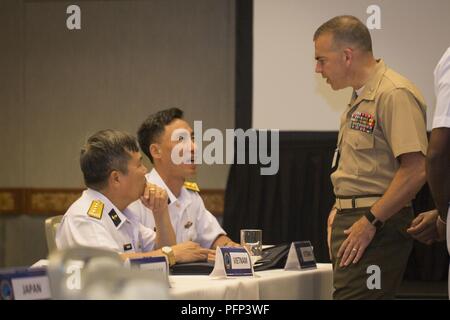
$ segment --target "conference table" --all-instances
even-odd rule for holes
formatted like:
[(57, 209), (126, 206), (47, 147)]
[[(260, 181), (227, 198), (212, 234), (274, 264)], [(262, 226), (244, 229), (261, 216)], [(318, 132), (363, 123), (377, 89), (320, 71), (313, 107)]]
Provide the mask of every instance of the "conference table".
[(308, 300), (328, 300), (332, 298), (332, 268), (331, 264), (322, 264), (318, 263), (316, 269), (293, 271), (286, 271), (282, 269), (278, 269), (256, 272), (254, 277), (240, 277), (224, 279), (213, 279), (207, 275), (174, 276), (170, 276), (169, 280), (171, 285), (169, 292), (172, 298), (182, 300), (295, 300), (301, 299)]
[[(169, 281), (170, 285), (169, 292), (169, 299), (183, 300), (328, 300), (332, 299), (333, 284), (332, 268), (331, 264), (318, 263), (317, 268), (292, 271), (286, 271), (283, 269), (274, 269), (255, 272), (253, 277), (215, 278), (205, 275), (169, 275)], [(48, 260), (41, 260), (32, 267), (48, 266)]]

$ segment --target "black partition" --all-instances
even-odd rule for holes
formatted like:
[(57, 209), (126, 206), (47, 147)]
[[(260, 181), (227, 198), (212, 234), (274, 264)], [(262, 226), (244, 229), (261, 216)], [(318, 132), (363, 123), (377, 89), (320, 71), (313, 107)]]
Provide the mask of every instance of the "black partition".
[(239, 229), (244, 228), (260, 228), (264, 230), (263, 237), (263, 242), (276, 244), (288, 241), (299, 240), (311, 240), (318, 258), (322, 261), (326, 261), (326, 229), (324, 228), (329, 211), (334, 201), (329, 177), (331, 170), (331, 162), (336, 142), (337, 133), (308, 133), (280, 132), (279, 170), (276, 175), (261, 175), (261, 166), (245, 164), (232, 166), (230, 170), (225, 200), (224, 223), (225, 230), (235, 239), (239, 239)]

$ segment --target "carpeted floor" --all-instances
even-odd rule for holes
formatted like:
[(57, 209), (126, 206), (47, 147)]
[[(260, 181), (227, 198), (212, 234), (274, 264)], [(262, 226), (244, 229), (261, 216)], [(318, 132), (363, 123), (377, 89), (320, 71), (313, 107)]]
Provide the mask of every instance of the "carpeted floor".
[(398, 294), (397, 295), (397, 299), (430, 299), (447, 300), (449, 299), (448, 292), (448, 281), (404, 281), (402, 284)]

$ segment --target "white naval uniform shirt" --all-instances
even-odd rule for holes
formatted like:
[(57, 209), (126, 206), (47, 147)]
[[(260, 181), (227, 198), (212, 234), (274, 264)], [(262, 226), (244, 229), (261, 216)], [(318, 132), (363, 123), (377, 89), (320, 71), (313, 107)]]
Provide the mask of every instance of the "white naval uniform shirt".
[[(106, 196), (92, 189), (88, 189), (83, 192), (81, 197), (73, 203), (65, 214), (57, 231), (56, 238), (56, 244), (59, 250), (69, 247), (84, 246), (108, 249), (120, 253), (124, 253), (145, 252), (153, 250), (156, 235), (152, 228), (145, 227), (140, 220), (140, 217), (127, 208), (122, 212), (116, 208)], [(99, 219), (89, 216), (88, 212), (93, 201), (102, 201), (104, 206), (102, 214)], [(114, 211), (117, 215), (114, 219)]]
[[(441, 58), (435, 69), (434, 74), (435, 83), (436, 103), (436, 107), (434, 116), (432, 129), (444, 127), (450, 128), (450, 46)], [(450, 254), (450, 216), (447, 214), (447, 246)], [(450, 213), (450, 206), (449, 211)]]
[[(172, 225), (176, 235), (176, 239), (177, 243), (192, 241), (199, 243), (201, 247), (210, 248), (213, 243), (219, 235), (226, 235), (226, 233), (220, 226), (217, 220), (205, 207), (202, 199), (198, 193), (182, 187), (180, 195), (177, 199), (164, 182), (155, 169), (146, 175), (147, 181), (165, 189), (168, 194), (170, 202), (168, 208)], [(144, 225), (154, 230), (155, 226), (153, 215), (140, 201), (132, 204), (134, 213), (142, 216), (141, 221), (145, 221)]]
[[(450, 128), (450, 46), (441, 58), (434, 71), (435, 88), (436, 98), (436, 106), (432, 128)], [(447, 228), (446, 230), (447, 246), (448, 251), (450, 255), (450, 203), (447, 216)], [(449, 281), (448, 287), (449, 295), (450, 297), (450, 264), (449, 266)]]

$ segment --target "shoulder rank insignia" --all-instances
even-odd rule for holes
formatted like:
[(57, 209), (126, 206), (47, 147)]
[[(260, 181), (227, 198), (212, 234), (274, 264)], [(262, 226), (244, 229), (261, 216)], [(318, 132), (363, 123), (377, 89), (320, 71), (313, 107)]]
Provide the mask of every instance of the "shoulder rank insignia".
[(121, 219), (120, 218), (117, 214), (113, 208), (108, 214), (116, 227), (121, 223)]
[(184, 182), (184, 187), (189, 190), (193, 191), (200, 192), (198, 185), (194, 182)]
[(101, 219), (104, 207), (104, 204), (99, 200), (93, 200), (90, 206), (87, 214), (89, 216), (100, 220)]

